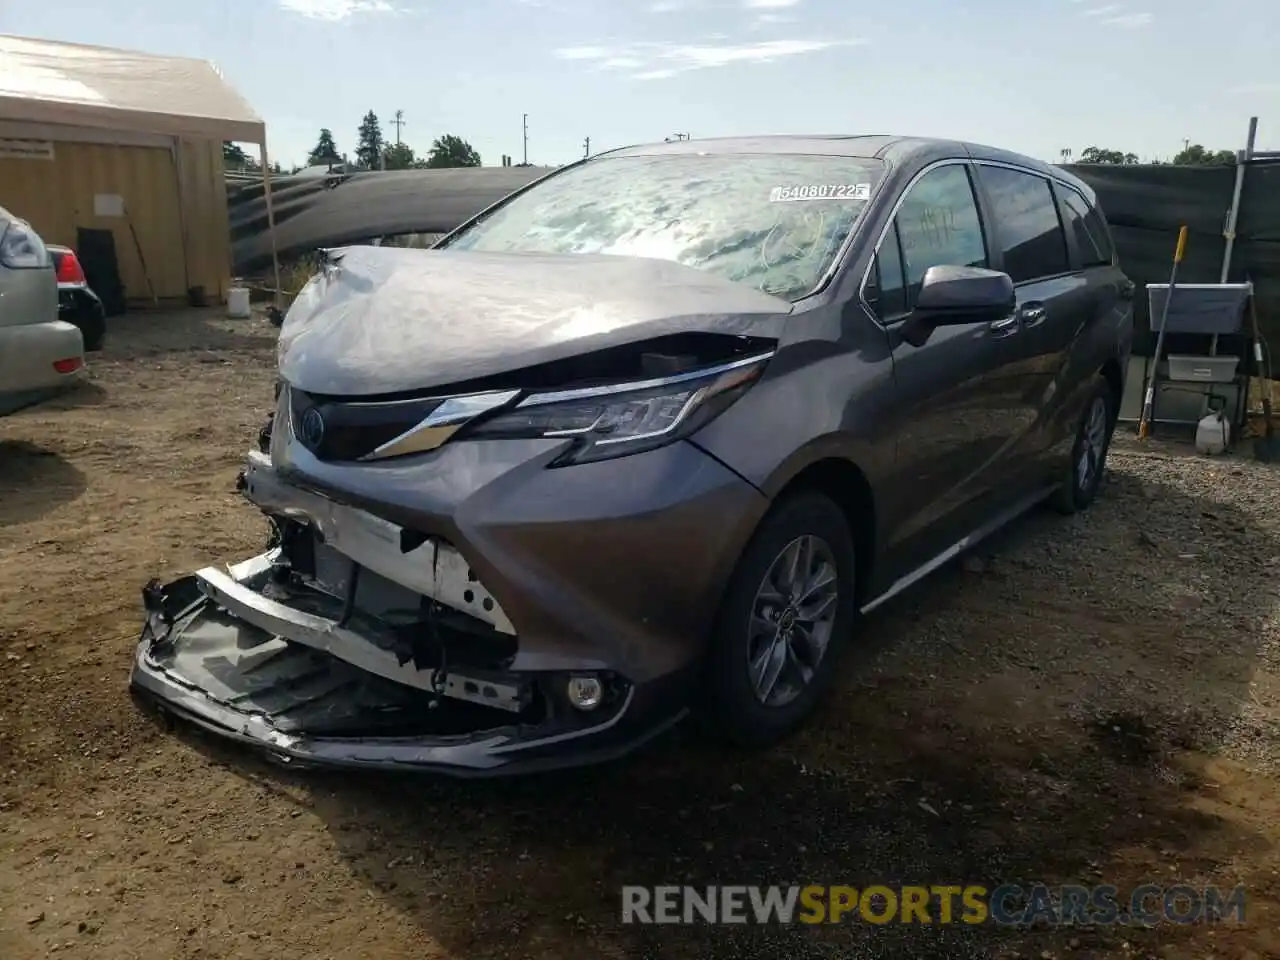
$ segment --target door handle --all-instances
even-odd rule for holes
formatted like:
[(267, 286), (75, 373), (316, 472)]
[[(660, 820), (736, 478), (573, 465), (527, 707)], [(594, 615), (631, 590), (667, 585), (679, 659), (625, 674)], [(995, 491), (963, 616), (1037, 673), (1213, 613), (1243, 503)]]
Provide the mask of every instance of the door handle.
[(990, 323), (989, 331), (992, 337), (998, 339), (1009, 337), (1019, 332), (1021, 325), (1021, 319), (1019, 313), (1015, 312), (1000, 320)]
[(1028, 328), (1035, 327), (1044, 321), (1047, 316), (1046, 308), (1041, 303), (1030, 303), (1023, 306), (1018, 313), (1023, 327)]

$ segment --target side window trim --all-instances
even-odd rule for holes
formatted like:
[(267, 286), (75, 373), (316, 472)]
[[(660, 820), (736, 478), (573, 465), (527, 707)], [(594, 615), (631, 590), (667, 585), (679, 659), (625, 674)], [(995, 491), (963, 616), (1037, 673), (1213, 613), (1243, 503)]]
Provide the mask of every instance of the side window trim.
[[(880, 327), (887, 326), (870, 305), (866, 294), (872, 271), (878, 269), (879, 252), (890, 229), (896, 229), (897, 217), (903, 203), (914, 187), (926, 176), (940, 168), (950, 165), (959, 165), (963, 167), (972, 191), (989, 266), (994, 260), (991, 236), (987, 223), (987, 210), (977, 184), (972, 161), (966, 157), (949, 157), (930, 162), (911, 178), (896, 197), (887, 215), (874, 244), (858, 288), (858, 299), (865, 313)], [(899, 254), (904, 272), (903, 278), (905, 287), (905, 258), (899, 241)]]
[[(1058, 197), (1057, 188), (1060, 183), (1056, 178), (1039, 171), (1008, 162), (982, 159), (973, 160), (974, 165), (1005, 169), (1045, 181), (1050, 188), (1058, 221), (1058, 228), (1068, 255), (1067, 270), (1021, 281), (1015, 281), (1014, 288), (1072, 275), (1077, 272), (1072, 257), (1072, 244)], [(974, 177), (975, 187), (983, 199), (981, 210), (991, 210), (992, 231), (988, 236), (988, 245), (995, 248), (995, 254), (989, 253), (989, 260), (993, 265), (992, 269), (1003, 269), (1003, 243), (999, 241), (999, 224), (994, 215), (994, 203), (983, 186), (980, 177)], [(997, 262), (1001, 263), (999, 267), (993, 266)]]

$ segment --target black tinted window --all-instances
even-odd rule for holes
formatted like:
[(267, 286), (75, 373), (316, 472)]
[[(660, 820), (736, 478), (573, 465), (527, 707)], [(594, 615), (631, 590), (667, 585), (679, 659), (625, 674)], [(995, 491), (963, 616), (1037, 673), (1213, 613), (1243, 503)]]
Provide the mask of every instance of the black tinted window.
[(1103, 219), (1096, 207), (1090, 207), (1081, 195), (1068, 188), (1061, 188), (1060, 192), (1063, 198), (1068, 224), (1076, 239), (1083, 266), (1109, 265), (1112, 261), (1112, 251)]
[(896, 218), (900, 238), (909, 303), (913, 303), (926, 271), (932, 266), (941, 265), (985, 267), (988, 262), (980, 218), (966, 169), (957, 163), (935, 169), (920, 179), (905, 197)]
[(871, 292), (873, 300), (872, 304), (881, 320), (888, 320), (907, 312), (907, 301), (904, 280), (904, 271), (896, 224), (891, 224), (878, 251), (872, 277), (874, 286)]
[(1067, 272), (1069, 268), (1067, 248), (1051, 186), (1046, 178), (998, 167), (979, 166), (980, 179), (994, 206), (997, 234), (1002, 247), (1004, 269), (1016, 283)]

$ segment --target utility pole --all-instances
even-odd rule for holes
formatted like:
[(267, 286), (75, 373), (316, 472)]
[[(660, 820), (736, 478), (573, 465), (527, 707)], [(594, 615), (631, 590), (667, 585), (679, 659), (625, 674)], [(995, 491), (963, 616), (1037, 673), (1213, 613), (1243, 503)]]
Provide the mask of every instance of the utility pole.
[(528, 113), (522, 115), (523, 162), (523, 166), (528, 166), (528, 124), (527, 126)]
[(396, 110), (392, 122), (396, 129), (396, 146), (401, 145), (401, 129), (406, 123), (403, 117), (403, 110)]
[(589, 136), (584, 139), (584, 159), (590, 158), (590, 138)]

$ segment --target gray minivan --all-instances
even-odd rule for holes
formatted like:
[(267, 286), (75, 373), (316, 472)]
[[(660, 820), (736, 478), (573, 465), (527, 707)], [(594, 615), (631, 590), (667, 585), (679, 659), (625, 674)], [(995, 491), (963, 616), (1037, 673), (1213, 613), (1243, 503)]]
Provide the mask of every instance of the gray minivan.
[(1070, 512), (1088, 506), (1098, 491), (1131, 351), (1133, 285), (1121, 271), (1093, 191), (1065, 170), (1001, 150), (953, 141), (870, 136), (771, 137), (654, 144), (609, 152), (555, 171), (483, 211), (429, 250), (354, 248), (334, 252), (291, 307), (281, 330), (278, 406), (243, 474), (243, 493), (272, 519), (276, 533), (264, 554), (145, 591), (148, 615), (133, 674), (134, 689), (167, 711), (300, 762), (421, 767), (474, 776), (586, 762), (625, 753), (695, 709), (734, 742), (766, 746), (801, 725), (832, 680), (840, 652), (856, 645), (854, 620), (1042, 500)]

